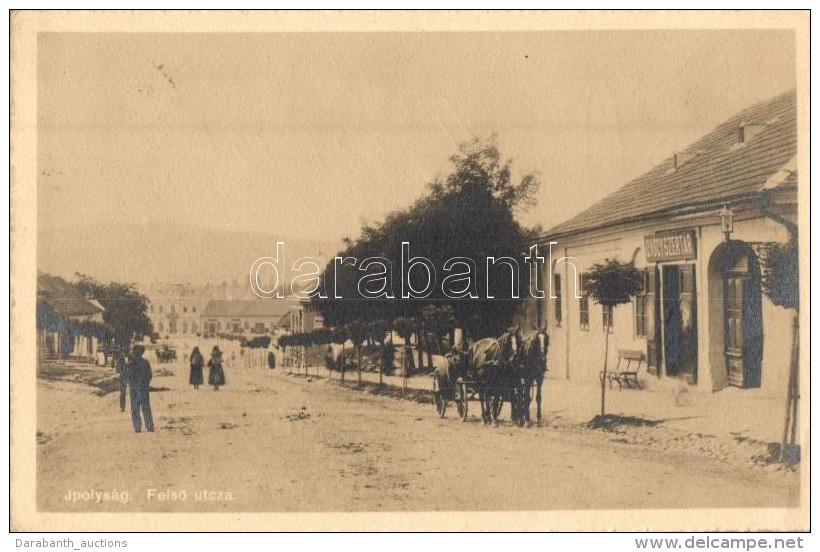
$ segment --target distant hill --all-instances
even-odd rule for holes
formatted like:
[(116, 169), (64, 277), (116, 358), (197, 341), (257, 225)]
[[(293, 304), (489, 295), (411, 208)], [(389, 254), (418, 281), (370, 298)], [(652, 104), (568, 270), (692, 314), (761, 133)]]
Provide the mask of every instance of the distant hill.
[(258, 257), (275, 255), (277, 240), (285, 243), (285, 259), (289, 267), (295, 259), (305, 256), (319, 256), (326, 261), (343, 248), (341, 241), (320, 241), (264, 233), (214, 230), (173, 223), (154, 225), (102, 223), (98, 224), (81, 224), (52, 229), (38, 230), (38, 270), (70, 278), (77, 272), (86, 273), (98, 279), (139, 283), (155, 282), (204, 283), (218, 283), (224, 281), (247, 282), (250, 268)]

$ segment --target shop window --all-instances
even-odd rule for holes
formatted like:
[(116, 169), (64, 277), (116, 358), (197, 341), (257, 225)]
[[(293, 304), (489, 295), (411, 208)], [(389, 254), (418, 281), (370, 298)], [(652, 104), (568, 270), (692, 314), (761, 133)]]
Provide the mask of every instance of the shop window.
[(614, 307), (610, 305), (611, 306), (603, 306), (602, 310), (603, 314), (603, 325), (604, 331), (609, 333), (613, 333), (613, 321)]
[(641, 275), (641, 286), (635, 297), (635, 333), (636, 337), (647, 337), (647, 315), (648, 293), (649, 286), (648, 284), (649, 272), (645, 269)]
[(555, 299), (554, 298), (555, 308), (555, 326), (561, 326), (562, 322), (562, 296), (561, 279), (560, 274), (554, 274), (554, 284), (553, 288)]
[(579, 299), (579, 317), (580, 329), (587, 331), (589, 330), (589, 297), (586, 291), (586, 285), (587, 275), (582, 273), (581, 280), (581, 291), (580, 289), (581, 296)]

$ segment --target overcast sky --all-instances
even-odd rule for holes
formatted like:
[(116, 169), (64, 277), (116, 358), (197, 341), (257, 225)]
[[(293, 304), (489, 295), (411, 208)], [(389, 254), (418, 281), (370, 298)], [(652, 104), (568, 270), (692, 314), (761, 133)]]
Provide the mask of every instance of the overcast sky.
[(448, 159), (462, 141), (496, 132), (503, 155), (513, 159), (517, 173), (538, 171), (542, 184), (536, 208), (522, 217), (523, 223), (551, 227), (652, 167), (745, 107), (795, 87), (794, 35), (787, 31), (711, 31), (583, 32), (501, 33), (41, 34), (38, 43), (38, 224), (44, 229), (97, 220), (147, 223), (154, 228), (165, 220), (217, 229), (254, 230), (280, 235), (332, 240), (357, 235), (362, 220), (377, 221), (423, 194), (425, 183), (449, 170)]

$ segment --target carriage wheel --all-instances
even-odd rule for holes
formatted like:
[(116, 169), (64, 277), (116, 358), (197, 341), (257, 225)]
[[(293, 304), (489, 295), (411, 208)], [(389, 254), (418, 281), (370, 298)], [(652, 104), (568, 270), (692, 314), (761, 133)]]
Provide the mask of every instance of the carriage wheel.
[(439, 387), (438, 378), (434, 376), (433, 381), (433, 389), (434, 399), (436, 410), (440, 417), (444, 417), (446, 410), (446, 401), (442, 395), (442, 391)]
[(462, 382), (457, 383), (456, 399), (455, 399), (459, 416), (461, 417), (462, 421), (466, 421), (468, 416), (468, 401), (466, 388), (466, 384)]

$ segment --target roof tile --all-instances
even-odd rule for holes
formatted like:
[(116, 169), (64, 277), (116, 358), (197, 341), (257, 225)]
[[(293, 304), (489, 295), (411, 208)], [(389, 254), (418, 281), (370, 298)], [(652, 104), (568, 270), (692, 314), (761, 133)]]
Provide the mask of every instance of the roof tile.
[[(797, 152), (796, 93), (791, 91), (767, 101), (759, 103), (739, 113), (684, 150), (696, 155), (679, 169), (674, 168), (674, 155), (579, 214), (547, 231), (545, 235), (551, 237), (581, 232), (638, 219), (661, 215), (675, 208), (706, 203), (717, 203), (730, 198), (760, 193), (768, 181), (795, 157)], [(745, 143), (740, 144), (738, 129), (741, 123), (766, 124), (766, 128)], [(796, 174), (785, 183), (795, 185)]]

